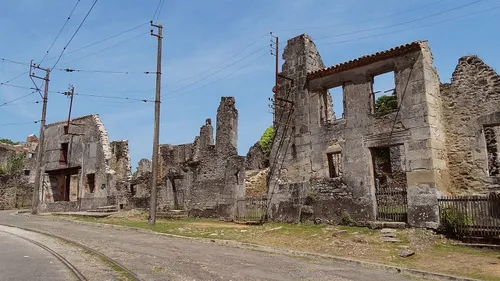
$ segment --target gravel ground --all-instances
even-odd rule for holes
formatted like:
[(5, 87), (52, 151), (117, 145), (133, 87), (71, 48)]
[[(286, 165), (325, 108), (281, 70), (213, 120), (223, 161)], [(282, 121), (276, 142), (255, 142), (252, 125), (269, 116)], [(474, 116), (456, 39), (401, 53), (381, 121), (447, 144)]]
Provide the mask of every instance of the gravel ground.
[(280, 255), (222, 246), (183, 239), (143, 233), (128, 229), (118, 229), (93, 225), (84, 225), (66, 221), (23, 215), (13, 215), (7, 212), (0, 212), (0, 223), (35, 229), (61, 236), (71, 240), (76, 241), (103, 253), (117, 261), (136, 274), (143, 280), (314, 280), (346, 281), (351, 280), (383, 280), (387, 281), (404, 280), (410, 280), (400, 275), (388, 273), (381, 270), (374, 270), (321, 260), (302, 259)]

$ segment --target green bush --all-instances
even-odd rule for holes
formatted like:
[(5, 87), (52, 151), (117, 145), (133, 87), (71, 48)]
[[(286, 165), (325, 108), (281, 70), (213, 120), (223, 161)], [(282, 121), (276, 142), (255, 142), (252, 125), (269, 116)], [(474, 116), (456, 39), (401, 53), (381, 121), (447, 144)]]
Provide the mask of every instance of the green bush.
[(383, 113), (392, 111), (397, 109), (398, 105), (397, 103), (397, 99), (395, 95), (383, 95), (378, 98), (375, 102), (375, 112), (378, 113)]
[(356, 224), (356, 222), (351, 218), (350, 214), (346, 211), (342, 211), (341, 217), (341, 221), (340, 224), (346, 226), (355, 226)]
[(263, 152), (267, 155), (269, 155), (271, 150), (272, 142), (275, 134), (273, 126), (269, 126), (264, 132), (259, 141), (259, 144)]
[(447, 207), (442, 209), (441, 217), (442, 221), (442, 224), (446, 230), (452, 231), (453, 230), (462, 227), (472, 225), (472, 217), (468, 216), (456, 208), (454, 207)]

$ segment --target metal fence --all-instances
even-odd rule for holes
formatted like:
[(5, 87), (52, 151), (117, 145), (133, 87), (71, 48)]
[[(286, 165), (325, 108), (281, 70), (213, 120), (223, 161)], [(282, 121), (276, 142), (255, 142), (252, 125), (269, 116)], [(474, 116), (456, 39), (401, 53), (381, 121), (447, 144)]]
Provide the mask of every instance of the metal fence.
[(500, 238), (500, 196), (493, 194), (482, 196), (448, 196), (438, 199), (439, 204), (441, 227), (447, 234), (460, 237), (472, 237), (495, 238)]
[(238, 222), (253, 223), (264, 223), (267, 217), (267, 199), (265, 196), (259, 197), (247, 198), (244, 200), (238, 200), (238, 213), (235, 220)]
[(407, 222), (407, 193), (406, 188), (400, 188), (390, 187), (376, 188), (377, 217), (377, 220), (382, 221), (386, 221)]

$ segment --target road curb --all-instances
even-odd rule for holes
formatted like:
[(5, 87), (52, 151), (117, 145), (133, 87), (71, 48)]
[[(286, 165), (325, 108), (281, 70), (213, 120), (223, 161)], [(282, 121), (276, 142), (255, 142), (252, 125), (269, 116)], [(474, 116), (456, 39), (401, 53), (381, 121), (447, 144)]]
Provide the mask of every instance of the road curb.
[(60, 218), (48, 216), (36, 216), (39, 218), (46, 218), (54, 220), (66, 221), (71, 223), (96, 226), (125, 230), (133, 230), (141, 233), (158, 235), (163, 236), (200, 242), (208, 244), (214, 244), (236, 248), (262, 251), (269, 253), (290, 255), (311, 258), (317, 258), (329, 260), (349, 265), (353, 265), (371, 269), (380, 269), (388, 272), (402, 274), (407, 274), (420, 277), (442, 280), (459, 281), (480, 281), (479, 279), (475, 279), (450, 275), (446, 274), (431, 272), (403, 267), (369, 262), (365, 261), (341, 257), (323, 254), (300, 251), (284, 249), (280, 248), (255, 244), (229, 240), (192, 237), (178, 235), (158, 232), (152, 230), (134, 227), (125, 226), (101, 223), (97, 222), (90, 222), (74, 220), (65, 218)]

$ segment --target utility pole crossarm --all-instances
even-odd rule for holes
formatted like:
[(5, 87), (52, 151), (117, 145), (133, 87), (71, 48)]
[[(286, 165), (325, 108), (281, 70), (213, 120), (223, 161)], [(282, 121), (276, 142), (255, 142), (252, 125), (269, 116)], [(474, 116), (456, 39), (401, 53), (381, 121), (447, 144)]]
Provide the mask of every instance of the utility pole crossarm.
[(158, 32), (157, 34), (154, 34), (152, 29), (151, 31), (151, 35), (157, 37), (158, 41), (157, 60), (156, 85), (155, 110), (154, 130), (153, 143), (152, 166), (152, 172), (150, 202), (149, 216), (148, 223), (151, 225), (155, 225), (156, 220), (157, 206), (157, 186), (158, 168), (159, 146), (159, 133), (160, 111), (161, 96), (160, 92), (161, 88), (161, 71), (162, 49), (162, 25), (157, 25), (150, 21), (151, 26), (157, 28)]

